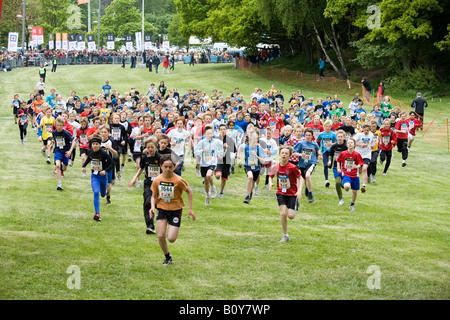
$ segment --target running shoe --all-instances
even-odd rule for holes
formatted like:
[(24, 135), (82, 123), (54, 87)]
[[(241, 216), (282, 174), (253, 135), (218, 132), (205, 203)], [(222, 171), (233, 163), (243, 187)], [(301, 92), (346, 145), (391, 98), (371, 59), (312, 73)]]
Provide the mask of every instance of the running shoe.
[(46, 163), (49, 164), (51, 163), (50, 157), (47, 157)]
[(168, 265), (173, 263), (172, 257), (169, 257), (168, 259), (167, 257), (163, 263), (163, 265)]
[(356, 210), (354, 205), (350, 205), (349, 208), (351, 211), (355, 211)]
[(365, 186), (364, 184), (361, 188), (361, 192), (364, 193), (366, 192)]
[(63, 187), (61, 181), (59, 184), (58, 182), (57, 190), (62, 191), (63, 191)]
[(289, 235), (283, 235), (282, 239), (279, 241), (280, 243), (283, 242), (289, 242), (290, 238), (289, 239)]
[(146, 232), (146, 234), (154, 234), (156, 233), (155, 230), (154, 226), (150, 225), (151, 226), (147, 227)]
[(211, 204), (211, 199), (209, 195), (207, 195), (205, 199), (205, 205), (208, 206)]
[(342, 199), (340, 199), (338, 205), (341, 206), (344, 204), (344, 200)]
[(250, 196), (248, 194), (243, 202), (244, 203), (249, 204), (250, 200)]
[(100, 214), (98, 213), (96, 213), (93, 218), (93, 219), (97, 221), (101, 221)]

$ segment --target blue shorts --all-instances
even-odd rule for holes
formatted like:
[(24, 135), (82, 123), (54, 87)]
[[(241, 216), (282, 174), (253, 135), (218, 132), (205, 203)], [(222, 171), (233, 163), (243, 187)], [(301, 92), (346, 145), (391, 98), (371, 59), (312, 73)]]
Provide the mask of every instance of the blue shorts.
[(113, 169), (111, 170), (106, 173), (107, 179), (107, 183), (110, 183), (108, 184), (112, 183), (113, 170), (115, 169)]
[(337, 172), (337, 167), (333, 167), (334, 178), (341, 177), (342, 179), (342, 174)]
[(59, 160), (66, 166), (68, 165), (69, 159), (70, 158), (66, 157), (64, 153), (59, 152), (55, 152), (54, 155), (54, 162), (56, 163), (57, 160)]
[(342, 179), (342, 184), (345, 185), (346, 183), (350, 183), (352, 191), (353, 190), (359, 190), (360, 188), (360, 182), (359, 177), (351, 177), (344, 175)]

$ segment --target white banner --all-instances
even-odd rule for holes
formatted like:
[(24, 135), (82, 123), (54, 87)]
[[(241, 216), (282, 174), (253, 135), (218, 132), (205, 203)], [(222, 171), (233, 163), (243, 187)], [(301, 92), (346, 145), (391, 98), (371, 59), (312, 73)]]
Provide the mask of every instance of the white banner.
[[(12, 51), (17, 52), (18, 48), (18, 33), (16, 32), (9, 32), (8, 37), (8, 51)], [(23, 51), (23, 48), (22, 49)]]
[(94, 51), (96, 46), (95, 42), (88, 42), (88, 50), (90, 51)]
[(134, 51), (133, 44), (133, 42), (126, 42), (126, 50), (130, 51)]
[(163, 49), (167, 49), (167, 51), (170, 47), (170, 45), (169, 41), (163, 41), (162, 46)]
[(136, 49), (137, 51), (141, 51), (142, 49), (142, 45), (141, 32), (137, 32), (135, 33), (136, 45)]
[(53, 40), (50, 40), (48, 44), (49, 48), (49, 50), (53, 50), (54, 48), (54, 44)]

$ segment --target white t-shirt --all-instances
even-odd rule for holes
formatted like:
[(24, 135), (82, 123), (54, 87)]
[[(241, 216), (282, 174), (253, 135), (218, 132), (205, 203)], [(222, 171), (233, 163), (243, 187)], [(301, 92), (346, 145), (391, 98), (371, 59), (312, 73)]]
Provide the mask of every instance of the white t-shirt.
[(184, 155), (186, 138), (187, 140), (190, 136), (190, 135), (188, 131), (184, 129), (178, 130), (180, 129), (176, 128), (170, 131), (167, 135), (170, 139), (171, 147), (174, 152), (179, 156), (180, 156)]
[(365, 148), (357, 146), (355, 147), (355, 151), (359, 153), (363, 159), (371, 159), (371, 155), (372, 149), (375, 143), (374, 136), (370, 131), (368, 135), (365, 135), (362, 131), (361, 133), (357, 133), (354, 137), (356, 144), (363, 144), (367, 146)]

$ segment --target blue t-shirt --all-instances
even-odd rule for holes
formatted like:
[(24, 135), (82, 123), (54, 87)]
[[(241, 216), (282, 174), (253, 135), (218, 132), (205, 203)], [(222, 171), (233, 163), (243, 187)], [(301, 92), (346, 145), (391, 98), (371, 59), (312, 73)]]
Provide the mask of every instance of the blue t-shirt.
[(244, 132), (246, 131), (248, 124), (243, 118), (241, 121), (237, 119), (236, 120), (235, 125), (241, 127)]
[(304, 168), (310, 164), (317, 164), (317, 157), (316, 152), (318, 152), (319, 148), (318, 144), (314, 141), (308, 142), (305, 140), (301, 140), (301, 141), (297, 143), (294, 147), (294, 152), (301, 153), (305, 153), (305, 157), (299, 157), (298, 167), (300, 167)]
[(307, 112), (307, 111), (304, 107), (300, 108), (297, 112), (298, 112), (298, 119), (301, 124), (303, 124), (303, 123), (305, 119), (305, 115)]
[(331, 145), (330, 146), (326, 146), (329, 142), (334, 143), (338, 142), (337, 141), (337, 138), (335, 133), (331, 131), (328, 133), (327, 133), (324, 131), (318, 135), (318, 136), (316, 140), (320, 140), (320, 142), (321, 150), (322, 154), (328, 151), (330, 151)]
[(383, 113), (380, 111), (376, 111), (374, 110), (370, 113), (374, 114), (376, 119), (378, 123), (378, 126), (381, 127), (382, 121), (381, 123), (382, 116), (383, 118)]
[(258, 171), (261, 169), (261, 165), (262, 165), (258, 158), (254, 155), (253, 156), (253, 151), (255, 151), (258, 157), (264, 158), (265, 156), (264, 150), (262, 148), (259, 144), (255, 145), (257, 146), (253, 148), (248, 144), (244, 144), (246, 145), (243, 145), (245, 157), (245, 166), (246, 166), (250, 167), (252, 171)]
[(356, 121), (360, 120), (359, 112), (360, 113), (362, 112), (367, 113), (363, 108), (359, 109), (361, 108), (356, 108), (354, 111), (356, 116), (355, 119)]
[(64, 130), (63, 129), (60, 133), (56, 130), (52, 131), (52, 135), (54, 142), (54, 153), (58, 153), (56, 152), (63, 153), (69, 151), (73, 138), (73, 137), (68, 131)]
[(108, 84), (107, 86), (106, 84), (102, 86), (102, 92), (103, 90), (105, 94), (109, 95), (111, 90), (111, 86)]
[(53, 107), (55, 106), (56, 98), (56, 96), (54, 95), (50, 95), (52, 94), (48, 95), (45, 101), (46, 102)]

